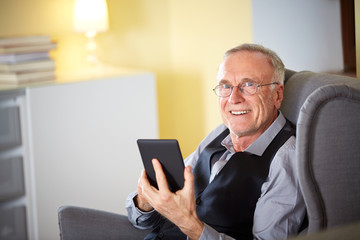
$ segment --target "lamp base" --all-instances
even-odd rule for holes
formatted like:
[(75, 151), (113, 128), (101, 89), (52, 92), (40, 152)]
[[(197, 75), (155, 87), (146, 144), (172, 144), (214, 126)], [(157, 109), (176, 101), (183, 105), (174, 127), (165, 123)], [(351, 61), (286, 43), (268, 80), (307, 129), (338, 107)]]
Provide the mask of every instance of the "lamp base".
[(99, 64), (99, 61), (97, 56), (96, 53), (97, 43), (96, 45), (95, 37), (97, 34), (97, 32), (95, 31), (89, 31), (85, 33), (85, 35), (87, 38), (87, 42), (86, 46), (87, 54), (86, 61), (89, 65), (93, 65), (94, 66)]

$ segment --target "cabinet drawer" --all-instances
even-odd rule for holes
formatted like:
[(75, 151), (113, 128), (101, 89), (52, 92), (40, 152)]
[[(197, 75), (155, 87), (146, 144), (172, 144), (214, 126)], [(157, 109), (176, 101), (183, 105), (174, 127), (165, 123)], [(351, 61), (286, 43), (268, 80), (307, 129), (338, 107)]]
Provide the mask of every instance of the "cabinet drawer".
[(17, 106), (8, 106), (4, 107), (0, 107), (0, 150), (2, 150), (16, 146), (20, 145), (21, 143), (20, 119), (19, 107)]
[(23, 206), (20, 206), (9, 209), (6, 209), (0, 210), (0, 239), (3, 240), (28, 239), (27, 236), (26, 218), (25, 207)]
[(5, 159), (0, 159), (0, 201), (8, 200), (14, 198), (24, 195), (25, 191), (24, 192), (24, 187), (23, 166), (22, 157), (15, 157), (11, 158)]

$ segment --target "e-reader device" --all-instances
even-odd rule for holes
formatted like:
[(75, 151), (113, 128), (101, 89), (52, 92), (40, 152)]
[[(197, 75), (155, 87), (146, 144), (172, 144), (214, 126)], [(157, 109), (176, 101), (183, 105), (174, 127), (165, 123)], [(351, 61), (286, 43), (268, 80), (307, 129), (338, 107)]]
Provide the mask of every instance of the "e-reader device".
[(152, 163), (152, 159), (157, 158), (161, 164), (169, 185), (169, 189), (173, 192), (183, 188), (184, 184), (184, 164), (178, 141), (174, 139), (138, 139), (137, 142), (140, 153), (145, 170), (150, 184), (157, 188), (156, 175)]

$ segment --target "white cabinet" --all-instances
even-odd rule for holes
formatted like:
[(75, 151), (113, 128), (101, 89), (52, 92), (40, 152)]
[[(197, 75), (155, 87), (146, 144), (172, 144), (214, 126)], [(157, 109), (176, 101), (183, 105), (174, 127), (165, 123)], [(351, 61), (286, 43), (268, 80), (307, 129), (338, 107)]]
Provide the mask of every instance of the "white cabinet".
[(136, 143), (137, 138), (158, 138), (158, 130), (156, 87), (154, 75), (150, 73), (137, 73), (124, 75), (101, 77), (85, 81), (43, 85), (0, 91), (0, 239), (22, 239), (23, 235), (30, 239), (59, 239), (57, 209), (63, 205), (74, 205), (99, 209), (125, 214), (124, 204), (127, 194), (135, 190), (142, 166)]

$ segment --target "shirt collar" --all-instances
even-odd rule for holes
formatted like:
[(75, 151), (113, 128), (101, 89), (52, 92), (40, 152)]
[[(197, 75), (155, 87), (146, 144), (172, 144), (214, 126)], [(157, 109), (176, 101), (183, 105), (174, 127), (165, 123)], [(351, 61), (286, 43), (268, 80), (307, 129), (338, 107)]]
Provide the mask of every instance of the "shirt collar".
[[(286, 120), (282, 113), (279, 110), (279, 115), (266, 131), (249, 146), (246, 148), (244, 152), (261, 156), (272, 141), (275, 137), (280, 131), (282, 129), (286, 122)], [(221, 144), (226, 148), (232, 153), (236, 153), (235, 152), (231, 138), (230, 134), (224, 138)]]

